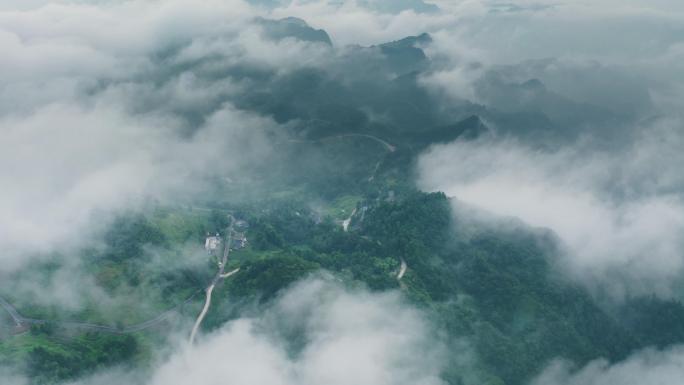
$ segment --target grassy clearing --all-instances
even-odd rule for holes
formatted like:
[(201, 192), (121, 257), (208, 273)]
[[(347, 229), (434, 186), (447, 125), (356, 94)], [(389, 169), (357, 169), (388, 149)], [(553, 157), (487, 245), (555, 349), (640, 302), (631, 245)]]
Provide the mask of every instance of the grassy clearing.
[(334, 200), (331, 204), (326, 211), (326, 215), (338, 220), (343, 220), (349, 217), (358, 204), (363, 198), (359, 195), (344, 195)]

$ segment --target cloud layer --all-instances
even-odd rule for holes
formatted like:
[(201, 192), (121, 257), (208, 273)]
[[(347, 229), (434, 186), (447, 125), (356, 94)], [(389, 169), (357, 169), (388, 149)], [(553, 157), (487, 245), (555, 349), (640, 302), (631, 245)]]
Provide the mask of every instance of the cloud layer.
[(249, 168), (263, 166), (268, 160), (274, 137), (282, 129), (271, 119), (237, 109), (228, 99), (242, 87), (227, 77), (208, 77), (208, 73), (239, 63), (269, 68), (282, 63), (307, 45), (291, 41), (276, 42), (263, 37), (249, 5), (241, 1), (209, 2), (198, 5), (183, 0), (158, 4), (139, 1), (99, 5), (83, 3), (54, 3), (32, 9), (0, 11), (0, 43), (6, 58), (0, 65), (0, 128), (3, 138), (0, 144), (0, 183), (3, 187), (0, 197), (0, 246), (3, 250), (2, 269), (11, 270), (24, 263), (25, 254), (63, 249), (88, 236), (93, 225), (107, 223), (107, 213), (136, 207), (146, 198), (166, 199), (193, 196), (206, 192), (206, 182), (212, 178), (248, 173)]
[(599, 385), (620, 384), (629, 385), (646, 384), (650, 385), (663, 384), (671, 384), (679, 382), (684, 374), (684, 350), (680, 345), (663, 351), (647, 350), (639, 352), (625, 360), (611, 365), (606, 360), (596, 360), (581, 368), (577, 369), (567, 362), (559, 361), (549, 367), (533, 381), (531, 385)]
[(683, 160), (677, 149), (682, 145), (681, 136), (672, 134), (669, 128), (646, 130), (642, 139), (622, 153), (586, 151), (581, 145), (566, 147), (556, 151), (545, 151), (532, 148), (511, 140), (484, 140), (477, 142), (459, 142), (434, 148), (422, 156), (420, 163), (421, 177), (419, 184), (428, 190), (440, 190), (463, 201), (502, 215), (519, 217), (530, 225), (553, 229), (570, 248), (564, 262), (574, 277), (595, 288), (607, 289), (611, 295), (620, 298), (626, 294), (645, 294), (654, 292), (666, 296), (674, 295), (673, 285), (681, 275), (684, 264), (681, 251), (684, 244), (684, 203), (679, 192), (683, 182), (676, 170)]
[[(433, 385), (443, 384), (439, 377), (444, 364), (444, 347), (431, 334), (431, 328), (421, 313), (404, 304), (397, 293), (372, 294), (362, 291), (349, 291), (328, 280), (315, 279), (302, 282), (287, 291), (264, 316), (254, 319), (240, 319), (226, 324), (222, 329), (207, 336), (198, 346), (188, 347), (176, 354), (158, 369), (149, 384), (181, 384), (190, 382), (204, 385), (225, 383), (226, 379), (235, 384), (271, 384), (294, 385), (321, 384), (410, 384)], [(292, 347), (285, 336), (304, 342), (304, 347)]]
[[(334, 59), (345, 56), (345, 44), (373, 45), (429, 31), (433, 41), (425, 50), (433, 64), (418, 80), (433, 96), (442, 120), (457, 120), (464, 111), (480, 113), (498, 136), (434, 147), (421, 157), (419, 185), (427, 190), (443, 190), (465, 202), (556, 231), (568, 247), (563, 267), (576, 279), (617, 299), (629, 294), (679, 295), (675, 288), (684, 267), (682, 255), (684, 224), (682, 158), (684, 91), (684, 9), (680, 0), (535, 1), (442, 0), (422, 1), (237, 1), (5, 1), (0, 7), (0, 134), (0, 270), (13, 270), (30, 261), (25, 255), (67, 248), (86, 236), (94, 224), (103, 224), (109, 212), (136, 207), (147, 197), (164, 200), (203, 194), (210, 179), (244, 173), (253, 166), (266, 166), (286, 126), (239, 105), (246, 89), (270, 93), (255, 80), (306, 67), (332, 71), (335, 76), (347, 76)], [(239, 319), (210, 335), (197, 347), (182, 346), (152, 375), (151, 384), (179, 383), (368, 384), (440, 384), (444, 347), (437, 343), (422, 315), (402, 303), (395, 294), (374, 295), (346, 291), (323, 281), (310, 281), (293, 288), (264, 317)], [(545, 371), (536, 383), (600, 384), (641, 379), (640, 383), (660, 383), (679, 373), (681, 350), (664, 352), (643, 352), (614, 367), (598, 361), (575, 373), (562, 363)], [(295, 16), (329, 32), (334, 46), (291, 38), (270, 38), (256, 17), (276, 18)], [(293, 334), (306, 342), (297, 348), (289, 342)], [(87, 381), (117, 382), (106, 375)]]
[[(426, 190), (441, 190), (465, 202), (502, 215), (518, 217), (532, 225), (552, 228), (569, 247), (563, 269), (581, 282), (613, 298), (650, 293), (679, 297), (678, 287), (684, 265), (684, 220), (683, 181), (677, 170), (683, 159), (679, 151), (684, 143), (684, 121), (681, 114), (683, 82), (677, 73), (681, 73), (682, 18), (684, 9), (677, 2), (614, 1), (558, 3), (517, 1), (505, 4), (483, 1), (441, 2), (442, 8), (459, 11), (460, 25), (446, 27), (436, 32), (435, 42), (429, 52), (444, 67), (422, 77), (425, 85), (454, 103), (477, 102), (490, 109), (484, 118), (493, 133), (486, 139), (434, 147), (423, 155), (419, 163), (419, 185)], [(459, 35), (458, 43), (451, 45), (445, 40)]]
[[(328, 276), (303, 280), (286, 291), (259, 316), (239, 318), (204, 336), (193, 346), (187, 345), (185, 335), (181, 336), (178, 348), (147, 373), (123, 373), (115, 369), (76, 381), (73, 385), (107, 385), (121, 383), (122, 379), (134, 384), (159, 385), (178, 385), (190, 383), (201, 385), (209, 385), (230, 383), (240, 385), (268, 384), (273, 385), (310, 385), (317, 384), (348, 385), (369, 384), (378, 385), (401, 384), (443, 385), (440, 375), (445, 368), (446, 350), (424, 314), (407, 304), (397, 292), (374, 294), (363, 290), (345, 288)], [(471, 353), (465, 351), (453, 353), (465, 356)]]

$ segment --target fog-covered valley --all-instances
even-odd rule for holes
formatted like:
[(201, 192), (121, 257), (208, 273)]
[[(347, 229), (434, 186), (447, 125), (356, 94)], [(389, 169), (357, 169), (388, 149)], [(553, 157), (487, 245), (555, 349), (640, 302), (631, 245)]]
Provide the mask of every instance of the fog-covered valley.
[(8, 1), (0, 5), (0, 364), (2, 384), (306, 384), (511, 384), (540, 385), (677, 383), (683, 375), (684, 332), (684, 179), (679, 169), (684, 162), (684, 7), (675, 1), (608, 0), (575, 2), (460, 0), (247, 0)]

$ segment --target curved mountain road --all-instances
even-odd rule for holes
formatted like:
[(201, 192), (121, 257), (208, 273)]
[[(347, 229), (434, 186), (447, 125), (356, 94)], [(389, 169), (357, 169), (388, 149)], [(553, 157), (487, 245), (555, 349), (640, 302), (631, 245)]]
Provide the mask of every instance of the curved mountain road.
[(318, 139), (291, 139), (287, 141), (297, 143), (313, 143), (327, 141), (337, 139), (352, 137), (356, 137), (367, 138), (377, 142), (382, 145), (390, 152), (396, 151), (396, 146), (395, 146), (380, 138), (369, 134), (351, 133), (343, 134), (326, 137)]
[(227, 273), (223, 273), (228, 260), (229, 254), (231, 250), (232, 236), (233, 227), (235, 220), (231, 215), (230, 217), (231, 221), (229, 226), (226, 231), (222, 261), (218, 265), (219, 268), (217, 273), (211, 283), (206, 290), (206, 296), (205, 303), (202, 310), (197, 318), (190, 335), (190, 344), (193, 344), (197, 333), (210, 307), (213, 290), (218, 282), (238, 272), (239, 268)]
[(405, 274), (405, 273), (407, 269), (407, 265), (404, 259), (402, 258), (401, 257), (401, 262), (400, 269), (397, 275), (397, 280), (401, 280)]
[[(194, 342), (195, 337), (203, 320), (206, 315), (211, 304), (212, 293), (215, 287), (216, 283), (212, 283), (206, 290), (206, 297), (205, 304), (193, 327), (190, 338), (190, 345)], [(237, 269), (219, 276), (222, 280), (236, 273), (240, 270), (238, 267)]]
[(129, 334), (144, 330), (155, 326), (165, 320), (183, 306), (190, 302), (201, 290), (198, 290), (181, 303), (151, 319), (132, 325), (121, 328), (115, 326), (73, 321), (55, 321), (44, 319), (40, 319), (25, 317), (18, 312), (15, 307), (0, 296), (0, 306), (9, 313), (16, 325), (16, 326), (45, 324), (53, 322), (62, 327), (68, 328), (111, 333), (116, 334)]
[[(161, 313), (155, 317), (142, 322), (121, 328), (115, 326), (73, 321), (57, 321), (25, 317), (9, 302), (0, 295), (0, 305), (10, 316), (17, 327), (50, 323), (54, 323), (62, 327), (68, 328), (117, 334), (128, 334), (142, 331), (157, 325), (165, 320), (173, 314), (180, 308), (188, 303), (196, 297), (202, 290), (202, 289), (196, 291), (181, 303)], [(211, 300), (211, 292), (218, 281), (226, 278), (238, 272), (239, 268), (224, 274), (224, 269), (229, 255), (233, 223), (234, 219), (231, 215), (231, 223), (227, 231), (226, 239), (223, 256), (218, 272), (207, 289), (207, 303), (204, 304), (207, 311)], [(200, 324), (206, 313), (205, 309), (198, 321)], [(195, 328), (193, 328), (193, 337), (196, 332)]]
[(16, 308), (0, 296), (0, 306), (4, 308), (9, 314), (17, 326), (21, 326), (23, 321), (26, 319), (16, 310)]
[(195, 337), (203, 320), (206, 315), (211, 304), (212, 293), (215, 287), (215, 283), (208, 287), (206, 294), (206, 298), (204, 306), (197, 319), (195, 323), (191, 332), (190, 339), (190, 344), (194, 344)]
[(356, 213), (357, 212), (357, 208), (354, 208), (350, 216), (342, 222), (343, 230), (343, 231), (347, 232), (350, 224), (353, 217)]

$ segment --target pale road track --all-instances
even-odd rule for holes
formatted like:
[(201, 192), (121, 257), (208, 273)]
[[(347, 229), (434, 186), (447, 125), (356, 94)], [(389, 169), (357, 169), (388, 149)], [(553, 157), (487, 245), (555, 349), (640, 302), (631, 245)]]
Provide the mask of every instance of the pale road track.
[(350, 133), (348, 134), (344, 134), (327, 137), (319, 139), (304, 140), (292, 139), (288, 140), (289, 142), (300, 143), (311, 143), (327, 141), (337, 139), (351, 137), (358, 137), (367, 138), (376, 141), (382, 145), (390, 152), (396, 151), (396, 146), (393, 145), (382, 139), (372, 135), (366, 134), (360, 134)]
[(401, 262), (400, 269), (397, 275), (397, 279), (400, 280), (403, 278), (407, 269), (407, 265), (404, 259), (402, 257)]
[(203, 308), (194, 325), (190, 335), (190, 344), (193, 344), (195, 339), (196, 334), (210, 306), (211, 302), (212, 293), (216, 285), (212, 283), (206, 291), (206, 300)]
[(0, 306), (4, 308), (10, 315), (13, 320), (17, 326), (21, 326), (22, 322), (25, 318), (19, 314), (17, 310), (8, 302), (4, 299), (5, 298), (0, 297)]
[[(132, 325), (121, 328), (109, 325), (105, 325), (74, 321), (55, 321), (25, 317), (10, 303), (0, 295), (0, 305), (10, 316), (17, 327), (28, 325), (37, 325), (51, 323), (67, 328), (101, 332), (116, 334), (129, 334), (145, 330), (154, 326), (165, 320), (173, 314), (180, 308), (188, 303), (198, 295), (202, 290), (198, 290), (181, 303), (151, 319)], [(234, 220), (231, 215), (231, 223), (227, 231), (226, 240), (226, 246), (224, 250), (222, 262), (219, 271), (213, 279), (208, 291), (207, 301), (211, 300), (210, 287), (212, 291), (215, 285), (220, 279), (224, 279), (238, 272), (239, 268), (224, 274), (224, 268), (228, 258), (233, 224)], [(193, 335), (195, 331), (193, 328)]]
[(113, 326), (74, 321), (54, 321), (43, 319), (28, 318), (23, 316), (8, 302), (4, 298), (0, 297), (0, 307), (4, 308), (10, 315), (17, 326), (28, 325), (38, 325), (53, 322), (59, 326), (67, 328), (110, 333), (115, 334), (130, 334), (150, 328), (160, 323), (176, 312), (176, 310), (190, 302), (201, 290), (198, 290), (181, 303), (153, 318), (140, 323), (121, 328)]
[(357, 210), (355, 207), (354, 209), (349, 217), (343, 221), (342, 225), (343, 227), (343, 231), (347, 232), (352, 219), (355, 214)]
[(191, 332), (189, 342), (193, 345), (198, 330), (210, 307), (213, 290), (219, 281), (232, 275), (238, 272), (240, 268), (224, 274), (224, 270), (229, 256), (232, 239), (232, 229), (235, 221), (231, 214), (230, 218), (231, 221), (229, 226), (226, 231), (222, 260), (219, 264), (219, 268), (217, 273), (209, 286), (206, 290), (206, 298), (204, 306), (195, 323)]
[(382, 159), (378, 161), (375, 166), (372, 174), (367, 180), (368, 182), (372, 182), (374, 180), (375, 176), (376, 175), (383, 160)]
[(240, 268), (239, 268), (234, 269), (234, 270), (227, 273), (221, 275), (220, 277), (223, 279), (227, 278), (231, 276), (240, 271)]
[[(391, 153), (396, 151), (397, 147), (378, 137), (367, 134), (362, 134), (351, 133), (347, 134), (344, 134), (327, 137), (319, 139), (313, 139), (309, 140), (303, 139), (291, 139), (287, 142), (296, 143), (314, 143), (339, 139), (350, 137), (358, 137), (367, 138), (377, 142), (384, 146), (387, 151)], [(347, 232), (350, 223), (357, 210), (355, 208), (349, 217), (342, 222), (343, 230)], [(383, 160), (379, 160), (376, 164), (373, 172), (368, 179), (368, 182), (372, 182)]]
[[(211, 302), (212, 293), (215, 287), (215, 284), (212, 284), (206, 291), (206, 297), (205, 304), (193, 327), (190, 337), (190, 344), (194, 343), (195, 338), (199, 328), (210, 306)], [(236, 273), (241, 269), (238, 268), (230, 272), (220, 275), (221, 279), (227, 278)]]
[[(371, 139), (383, 145), (389, 152), (393, 152), (396, 151), (396, 146), (393, 145), (382, 139), (372, 135), (364, 134), (344, 134), (342, 135), (338, 135), (337, 138), (354, 137), (362, 137)], [(326, 138), (322, 140), (327, 140), (327, 138)], [(331, 137), (334, 138), (336, 137)]]

